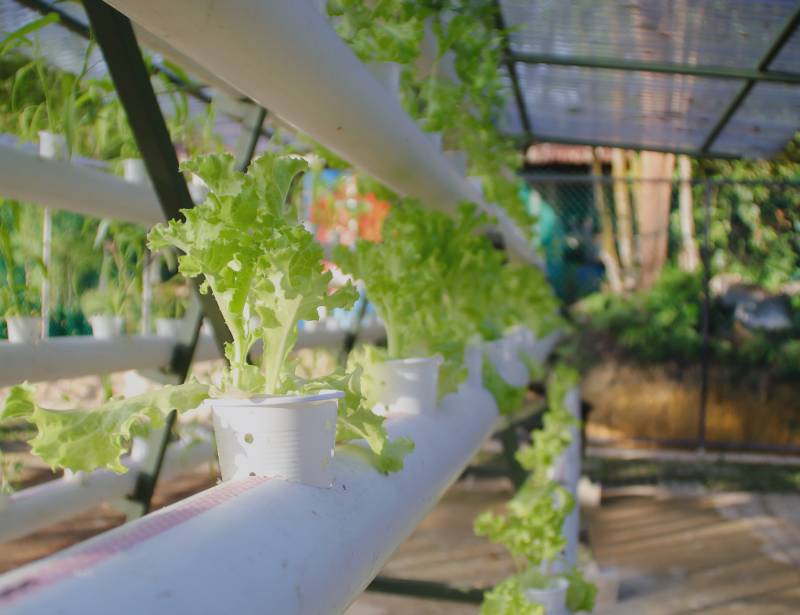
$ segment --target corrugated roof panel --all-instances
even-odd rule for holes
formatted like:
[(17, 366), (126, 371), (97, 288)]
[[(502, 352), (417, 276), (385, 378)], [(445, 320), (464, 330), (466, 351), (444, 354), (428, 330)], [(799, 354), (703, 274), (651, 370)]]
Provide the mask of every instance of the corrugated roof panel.
[(569, 56), (585, 56), (709, 66), (754, 68), (797, 5), (795, 0), (500, 0), (507, 26), (515, 28), (510, 34), (513, 51)]
[(711, 149), (714, 151), (740, 155), (753, 158), (771, 156), (779, 152), (792, 137), (800, 124), (800, 88), (781, 83), (758, 83), (753, 88), (717, 138)]
[(743, 81), (616, 70), (537, 65), (519, 65), (526, 86), (525, 93), (534, 135), (539, 139), (558, 138), (590, 142), (604, 142), (620, 144), (638, 143), (643, 147), (690, 149), (699, 147), (718, 119), (721, 112), (743, 85)]

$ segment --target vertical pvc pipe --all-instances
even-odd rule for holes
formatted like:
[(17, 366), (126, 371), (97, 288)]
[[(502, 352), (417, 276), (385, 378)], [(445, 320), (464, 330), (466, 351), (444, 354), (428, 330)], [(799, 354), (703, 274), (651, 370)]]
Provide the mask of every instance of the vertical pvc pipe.
[[(563, 454), (566, 468), (564, 486), (576, 499), (575, 508), (565, 521), (563, 531), (567, 544), (565, 551), (565, 558), (568, 568), (577, 565), (580, 524), (580, 512), (577, 500), (577, 487), (581, 472), (581, 430), (578, 425), (571, 428), (572, 436), (571, 443)], [(568, 392), (564, 403), (574, 419), (581, 420), (581, 404), (580, 389), (578, 385)]]

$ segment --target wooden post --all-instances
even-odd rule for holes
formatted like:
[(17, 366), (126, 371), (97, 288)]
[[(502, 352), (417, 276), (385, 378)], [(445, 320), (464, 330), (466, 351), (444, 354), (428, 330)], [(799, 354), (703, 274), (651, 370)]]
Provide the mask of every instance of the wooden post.
[(606, 271), (606, 276), (612, 292), (621, 293), (623, 289), (619, 263), (614, 235), (613, 222), (605, 201), (605, 187), (602, 181), (603, 174), (601, 161), (598, 156), (597, 149), (592, 148), (592, 170), (594, 203), (599, 216), (601, 227), (601, 251), (600, 256)]

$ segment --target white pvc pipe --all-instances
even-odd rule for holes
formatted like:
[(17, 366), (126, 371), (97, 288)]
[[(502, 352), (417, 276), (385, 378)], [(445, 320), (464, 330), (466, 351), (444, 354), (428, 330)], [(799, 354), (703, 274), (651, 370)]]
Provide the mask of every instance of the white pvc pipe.
[[(70, 478), (63, 478), (47, 482), (18, 492), (11, 495), (5, 508), (0, 509), (0, 543), (13, 540), (86, 511), (104, 502), (125, 497), (133, 491), (141, 466), (128, 460), (124, 462), (131, 470), (125, 474), (119, 475), (109, 471), (96, 471), (89, 474), (80, 473)], [(214, 451), (210, 440), (196, 442), (172, 444), (167, 450), (160, 480), (168, 480), (200, 464), (214, 459)]]
[(59, 160), (47, 160), (18, 148), (0, 145), (0, 197), (31, 202), (41, 206), (93, 216), (137, 223), (149, 226), (162, 221), (164, 217), (153, 189), (148, 186), (133, 185), (117, 177)]
[[(0, 386), (8, 386), (26, 381), (35, 382), (109, 373), (131, 369), (153, 369), (167, 365), (170, 360), (175, 340), (153, 336), (139, 336), (99, 339), (90, 336), (55, 337), (25, 345), (0, 342)], [(205, 342), (201, 347), (206, 350)]]
[[(18, 384), (24, 381), (37, 382), (109, 373), (133, 369), (157, 369), (169, 365), (177, 339), (150, 335), (99, 339), (89, 336), (58, 337), (40, 341), (34, 344), (15, 344), (0, 340), (0, 387)], [(342, 346), (347, 332), (341, 329), (333, 330), (320, 329), (311, 332), (300, 331), (295, 348), (326, 347)], [(200, 361), (221, 358), (213, 338), (208, 335), (200, 335), (194, 359)], [(375, 341), (383, 335), (383, 327), (375, 326), (363, 329), (359, 336), (360, 341)], [(254, 351), (259, 352), (260, 345)]]
[[(207, 0), (199, 10), (194, 0), (110, 0), (110, 4), (181, 53), (191, 58), (255, 101), (401, 194), (420, 198), (427, 207), (451, 211), (464, 199), (481, 204), (481, 195), (457, 171), (409, 117), (398, 100), (381, 86), (310, 2), (295, 0)], [(507, 218), (501, 212), (499, 225), (511, 252), (526, 262), (537, 262), (537, 258)]]
[[(559, 481), (576, 499), (576, 507), (565, 520), (562, 531), (566, 539), (565, 560), (568, 568), (577, 565), (580, 524), (580, 508), (577, 499), (577, 488), (581, 473), (581, 431), (579, 427), (571, 427), (572, 440), (557, 462), (562, 468), (563, 475)], [(581, 402), (580, 389), (577, 385), (567, 393), (565, 404), (573, 418), (580, 420), (581, 416)]]
[(406, 459), (404, 471), (387, 476), (379, 474), (356, 453), (360, 446), (338, 447), (334, 463), (336, 480), (332, 489), (320, 489), (279, 480), (253, 479), (220, 485), (37, 563), (9, 573), (0, 579), (0, 610), (7, 606), (17, 615), (52, 613), (63, 615), (105, 612), (112, 603), (117, 614), (234, 613), (238, 615), (272, 613), (339, 614), (359, 595), (399, 545), (452, 484), (492, 430), (498, 415), (492, 396), (481, 388), (465, 388), (432, 413), (391, 417), (387, 422), (391, 436), (411, 436), (417, 447)]

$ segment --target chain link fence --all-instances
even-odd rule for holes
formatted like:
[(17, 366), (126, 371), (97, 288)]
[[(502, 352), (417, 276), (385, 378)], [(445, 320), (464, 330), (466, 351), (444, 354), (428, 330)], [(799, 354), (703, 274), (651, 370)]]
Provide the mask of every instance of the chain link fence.
[(638, 179), (589, 176), (529, 174), (530, 207), (539, 215), (541, 238), (551, 280), (585, 333), (585, 354), (600, 361), (613, 355), (614, 365), (636, 366), (636, 374), (615, 370), (617, 380), (640, 379), (604, 397), (603, 426), (596, 434), (610, 440), (654, 440), (678, 445), (800, 451), (800, 405), (796, 383), (800, 380), (800, 182), (758, 178), (714, 180)]

